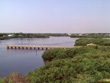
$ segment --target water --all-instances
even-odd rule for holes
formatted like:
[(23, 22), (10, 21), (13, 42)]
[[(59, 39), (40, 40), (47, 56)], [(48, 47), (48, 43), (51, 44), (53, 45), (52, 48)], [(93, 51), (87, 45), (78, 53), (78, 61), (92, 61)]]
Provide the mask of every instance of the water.
[(26, 75), (29, 72), (33, 71), (37, 68), (44, 65), (44, 61), (43, 61), (42, 57), (41, 57), (44, 51), (40, 50), (27, 50), (23, 49), (25, 50), (21, 49), (22, 50), (15, 49), (11, 49), (7, 50), (6, 46), (9, 45), (48, 45), (52, 46), (50, 45), (55, 46), (73, 46), (75, 41), (78, 38), (62, 37), (52, 37), (48, 38), (22, 38), (24, 39), (17, 38), (6, 40), (0, 40), (0, 77), (3, 77), (9, 75), (9, 74), (14, 72), (18, 72), (22, 75)]

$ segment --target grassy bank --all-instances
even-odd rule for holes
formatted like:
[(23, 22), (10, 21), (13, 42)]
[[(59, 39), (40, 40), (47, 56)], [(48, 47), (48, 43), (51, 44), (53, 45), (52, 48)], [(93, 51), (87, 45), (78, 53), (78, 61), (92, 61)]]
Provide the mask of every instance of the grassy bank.
[(49, 38), (49, 36), (45, 34), (31, 34), (19, 33), (10, 33), (12, 34), (6, 33), (5, 34), (3, 33), (1, 34), (0, 35), (0, 40), (8, 39), (13, 38)]

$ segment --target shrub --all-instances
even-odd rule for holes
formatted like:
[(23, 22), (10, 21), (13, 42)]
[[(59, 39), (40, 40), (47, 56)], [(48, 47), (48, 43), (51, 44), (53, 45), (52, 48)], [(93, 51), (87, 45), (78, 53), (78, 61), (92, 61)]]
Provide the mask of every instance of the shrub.
[[(2, 78), (3, 83), (30, 83), (30, 78), (27, 76), (22, 76), (18, 73), (13, 73), (11, 74), (6, 77)], [(0, 81), (0, 83), (1, 83), (1, 82)]]
[(106, 39), (96, 38), (80, 38), (82, 39), (77, 39), (75, 42), (75, 46), (85, 46), (90, 43), (93, 43), (97, 45), (106, 46), (110, 46), (110, 39)]

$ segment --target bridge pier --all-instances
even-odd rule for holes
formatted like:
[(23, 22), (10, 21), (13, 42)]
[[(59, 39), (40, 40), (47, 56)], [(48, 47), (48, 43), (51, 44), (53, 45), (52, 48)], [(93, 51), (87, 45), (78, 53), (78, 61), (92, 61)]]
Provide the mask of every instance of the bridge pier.
[(39, 46), (37, 49), (40, 50)]
[[(73, 48), (73, 46), (40, 46), (28, 45), (7, 45), (7, 49), (15, 49), (13, 48), (18, 49), (16, 48), (21, 49), (32, 49), (36, 50), (34, 49), (41, 50), (39, 49), (43, 50), (46, 50), (56, 48), (65, 48), (63, 49), (69, 48)], [(76, 47), (75, 45), (74, 47)], [(79, 47), (78, 45), (77, 47)]]
[(9, 49), (8, 45), (7, 48), (8, 49)]

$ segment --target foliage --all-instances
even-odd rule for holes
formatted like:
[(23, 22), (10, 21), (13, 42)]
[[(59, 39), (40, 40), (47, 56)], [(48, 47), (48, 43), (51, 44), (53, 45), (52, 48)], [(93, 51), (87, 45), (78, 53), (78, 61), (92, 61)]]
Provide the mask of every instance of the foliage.
[[(44, 60), (48, 60), (51, 61), (53, 59), (59, 59), (72, 58), (77, 55), (80, 54), (90, 51), (91, 51), (92, 48), (88, 48), (87, 50), (87, 47), (81, 47), (79, 48), (78, 46), (77, 48), (65, 49), (62, 48), (50, 49), (44, 52), (42, 56)], [(95, 46), (94, 48), (96, 48)]]
[[(46, 60), (45, 66), (37, 68), (34, 72), (31, 72), (26, 75), (27, 76), (22, 76), (18, 74), (12, 74), (4, 78), (0, 79), (0, 82), (3, 83), (91, 83), (106, 82), (108, 78), (109, 80), (110, 78), (110, 47), (108, 46), (103, 46), (105, 45), (109, 45), (109, 39), (101, 39), (97, 38), (99, 39), (78, 39), (75, 44), (81, 45), (81, 47), (73, 48), (64, 49), (60, 48), (52, 49), (45, 51), (42, 56), (44, 60)], [(94, 43), (98, 45), (96, 46), (82, 46), (85, 45), (88, 43)]]
[[(39, 33), (25, 33), (19, 32), (21, 33), (0, 33), (0, 40), (2, 40), (10, 38), (49, 38), (49, 36), (68, 36), (68, 34), (64, 33), (41, 33), (43, 34)], [(8, 36), (8, 35), (12, 35), (13, 36)]]
[(110, 38), (110, 34), (108, 33), (90, 33), (88, 34), (71, 34), (70, 37), (73, 38)]
[(110, 46), (110, 39), (106, 39), (96, 38), (80, 38), (82, 39), (77, 39), (75, 42), (75, 46), (85, 46), (90, 43), (93, 43), (97, 45), (106, 46)]
[(2, 40), (12, 38), (49, 38), (49, 36), (45, 34), (32, 34), (20, 33), (11, 33), (12, 36), (7, 36), (10, 34), (6, 33), (8, 34), (5, 33), (4, 34), (0, 34), (0, 40)]
[(45, 59), (43, 60), (51, 60), (55, 58), (55, 57), (60, 58), (65, 57), (64, 54), (65, 56), (64, 49), (60, 48), (56, 49), (48, 49), (50, 50), (43, 52), (45, 53), (41, 56)]
[(0, 78), (0, 83), (30, 83), (30, 78), (27, 76), (22, 76), (18, 73), (13, 73), (9, 75), (8, 76), (1, 79)]
[(45, 51), (42, 57), (45, 59), (46, 58), (48, 60), (43, 67), (40, 67), (38, 68), (33, 72), (28, 73), (26, 76), (22, 76), (18, 74), (12, 74), (4, 78), (0, 79), (0, 82), (3, 83), (88, 83), (92, 82), (96, 83), (105, 81), (105, 80), (110, 78), (110, 47), (102, 46), (94, 46), (88, 47), (85, 46), (76, 48), (62, 49), (60, 48), (56, 49), (52, 49)]
[(10, 38), (6, 35), (4, 35), (0, 37), (0, 40), (8, 39)]
[(38, 34), (28, 34), (20, 33), (16, 33), (14, 34), (13, 34), (12, 38), (48, 38), (49, 36), (48, 35)]
[(0, 78), (0, 83), (5, 83), (3, 79)]
[[(32, 72), (27, 75), (31, 77), (31, 83), (84, 83), (97, 82), (102, 79), (106, 79), (110, 78), (110, 51), (109, 53), (110, 47), (100, 46), (93, 46), (91, 47), (81, 47), (77, 48), (63, 49), (53, 49), (45, 51), (43, 55), (43, 58), (45, 58), (45, 55), (47, 60), (50, 60), (51, 54), (55, 54), (53, 58), (52, 56), (52, 61), (46, 62), (45, 66), (39, 68), (34, 71), (36, 72)], [(64, 56), (63, 57), (58, 57), (61, 55), (62, 56), (64, 53)], [(59, 53), (60, 52), (62, 53)]]

